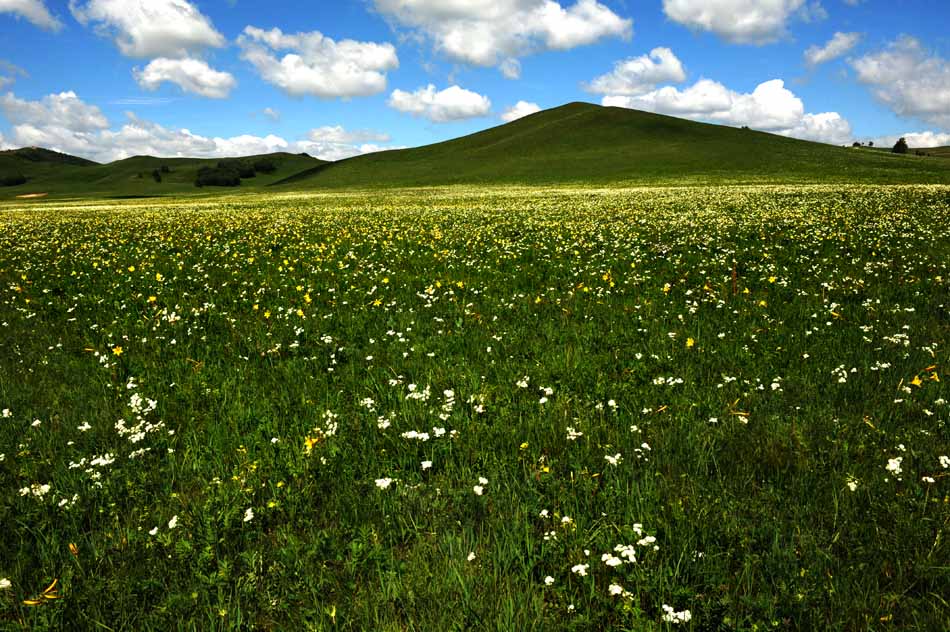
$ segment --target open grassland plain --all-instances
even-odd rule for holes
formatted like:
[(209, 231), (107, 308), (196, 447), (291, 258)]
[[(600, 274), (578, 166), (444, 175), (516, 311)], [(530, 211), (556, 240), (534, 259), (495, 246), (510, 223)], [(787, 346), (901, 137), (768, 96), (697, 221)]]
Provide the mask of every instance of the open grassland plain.
[(4, 629), (519, 630), (950, 630), (950, 187), (797, 186), (610, 190), (434, 189), (372, 194), (283, 195), (183, 201), (11, 205), (0, 209), (0, 621)]

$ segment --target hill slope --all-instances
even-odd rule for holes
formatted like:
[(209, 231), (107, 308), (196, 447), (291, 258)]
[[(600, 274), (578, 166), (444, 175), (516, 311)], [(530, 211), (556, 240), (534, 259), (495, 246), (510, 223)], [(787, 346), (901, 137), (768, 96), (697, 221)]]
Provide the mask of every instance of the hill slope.
[[(106, 164), (101, 164), (39, 148), (26, 148), (18, 150), (0, 152), (0, 177), (9, 173), (21, 173), (28, 181), (20, 186), (0, 187), (0, 199), (33, 193), (46, 193), (58, 197), (140, 197), (188, 194), (234, 192), (262, 187), (325, 163), (308, 155), (281, 153), (248, 157), (243, 159), (252, 162), (261, 158), (269, 158), (277, 168), (272, 174), (259, 173), (254, 178), (243, 180), (240, 187), (207, 187), (201, 190), (194, 185), (198, 170), (203, 167), (215, 167), (220, 159), (133, 157)], [(159, 170), (162, 181), (157, 183), (151, 175), (154, 170)], [(164, 166), (168, 172), (161, 172)]]
[(409, 186), (463, 183), (548, 185), (553, 184), (622, 184), (732, 182), (803, 182), (950, 183), (950, 164), (928, 158), (864, 152), (743, 129), (707, 124), (645, 112), (580, 103), (571, 103), (458, 139), (419, 148), (376, 153), (322, 165), (277, 183), (284, 189)]

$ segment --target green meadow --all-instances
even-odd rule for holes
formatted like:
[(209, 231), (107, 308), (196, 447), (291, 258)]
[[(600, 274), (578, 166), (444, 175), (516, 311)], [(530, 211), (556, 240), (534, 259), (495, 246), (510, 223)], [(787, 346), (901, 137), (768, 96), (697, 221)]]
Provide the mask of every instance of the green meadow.
[[(950, 630), (950, 374), (950, 189), (945, 186), (810, 185), (542, 188), (569, 165), (569, 152), (534, 146), (528, 117), (511, 125), (539, 155), (531, 187), (463, 186), (379, 191), (341, 190), (362, 162), (378, 165), (379, 182), (423, 183), (439, 156), (412, 149), (401, 169), (385, 166), (389, 152), (334, 164), (263, 192), (205, 198), (9, 202), (0, 208), (0, 626), (12, 630)], [(769, 139), (770, 147), (722, 154), (767, 177), (776, 146), (826, 153), (828, 182), (890, 180), (947, 182), (943, 161)], [(680, 164), (646, 161), (659, 183), (694, 159), (681, 148)], [(816, 168), (803, 159), (788, 181), (807, 180)], [(582, 180), (598, 159), (575, 162)], [(456, 166), (474, 185), (474, 161)], [(619, 162), (605, 166), (604, 179), (621, 176)], [(502, 174), (508, 145), (493, 149)]]

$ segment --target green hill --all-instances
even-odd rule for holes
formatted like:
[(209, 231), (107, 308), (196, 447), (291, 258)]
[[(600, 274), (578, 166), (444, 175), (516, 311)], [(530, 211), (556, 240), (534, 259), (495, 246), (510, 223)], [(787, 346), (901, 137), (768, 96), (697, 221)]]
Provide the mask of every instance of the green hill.
[(919, 150), (929, 156), (945, 158), (950, 158), (950, 146), (942, 146), (944, 147), (924, 148)]
[[(272, 173), (257, 173), (255, 177), (242, 180), (240, 187), (214, 187), (196, 188), (195, 182), (199, 169), (208, 167), (215, 168), (220, 159), (166, 158), (138, 156), (103, 164), (39, 148), (26, 148), (0, 152), (0, 180), (7, 174), (22, 174), (28, 181), (22, 185), (0, 187), (0, 199), (7, 199), (26, 194), (44, 193), (56, 197), (144, 197), (189, 194), (209, 194), (261, 188), (325, 162), (303, 154), (278, 153), (241, 158), (248, 163), (267, 158), (277, 169)], [(157, 170), (162, 181), (158, 183), (152, 174)]]
[[(277, 153), (265, 156), (274, 162), (277, 170), (242, 181), (240, 188), (194, 187), (199, 169), (217, 166), (219, 159), (133, 157), (104, 165), (37, 147), (0, 152), (0, 183), (11, 174), (23, 174), (27, 183), (0, 187), (0, 200), (39, 192), (55, 197), (143, 197), (190, 194), (197, 195), (276, 188), (282, 190), (403, 187), (458, 184), (593, 185), (787, 183), (950, 183), (950, 161), (937, 157), (950, 155), (948, 148), (927, 149), (927, 156), (826, 145), (750, 130), (702, 123), (639, 111), (580, 103), (572, 103), (464, 137), (413, 149), (385, 151), (330, 163), (302, 154)], [(264, 155), (241, 159), (253, 162)], [(158, 170), (161, 183), (152, 176)]]
[(924, 157), (869, 152), (798, 140), (772, 134), (703, 123), (638, 111), (580, 103), (572, 103), (464, 137), (420, 148), (380, 152), (322, 165), (277, 183), (287, 189), (437, 185), (461, 183), (550, 185), (557, 184), (660, 184), (738, 182), (790, 182), (950, 183), (950, 164)]

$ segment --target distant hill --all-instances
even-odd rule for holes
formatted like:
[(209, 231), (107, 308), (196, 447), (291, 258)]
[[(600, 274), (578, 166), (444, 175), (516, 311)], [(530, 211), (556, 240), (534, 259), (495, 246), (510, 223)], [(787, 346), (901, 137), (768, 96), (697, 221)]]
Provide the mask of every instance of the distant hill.
[(100, 164), (93, 161), (39, 147), (26, 147), (13, 150), (0, 151), (0, 159), (5, 158), (12, 158), (35, 163), (42, 163), (59, 164), (81, 166), (94, 166)]
[[(929, 156), (903, 155), (864, 148), (838, 147), (749, 130), (703, 123), (639, 111), (580, 103), (570, 103), (468, 136), (419, 148), (379, 152), (330, 163), (302, 154), (281, 153), (243, 158), (246, 162), (268, 157), (277, 169), (242, 181), (240, 188), (194, 187), (199, 169), (216, 166), (220, 159), (133, 157), (103, 165), (37, 147), (0, 152), (0, 181), (8, 174), (21, 174), (28, 180), (24, 184), (0, 187), (0, 200), (26, 194), (47, 193), (54, 197), (135, 197), (214, 193), (256, 190), (295, 190), (402, 187), (463, 184), (547, 186), (552, 185), (634, 185), (777, 183), (950, 183), (950, 162), (933, 156), (950, 156), (950, 148), (927, 149)], [(151, 175), (158, 171), (161, 183)]]
[[(25, 148), (0, 152), (0, 181), (8, 174), (21, 174), (27, 179), (23, 185), (0, 187), (0, 199), (7, 199), (26, 194), (45, 193), (55, 197), (144, 197), (204, 193), (229, 192), (258, 189), (326, 162), (304, 154), (278, 153), (240, 158), (243, 162), (252, 163), (265, 158), (275, 166), (273, 173), (258, 173), (252, 178), (242, 180), (240, 187), (208, 187), (201, 189), (194, 186), (199, 169), (216, 167), (220, 161), (232, 159), (161, 158), (147, 156), (138, 156), (105, 164), (99, 164), (85, 159), (40, 148)], [(152, 173), (157, 171), (162, 181), (157, 182)]]
[(749, 130), (702, 123), (640, 111), (581, 103), (571, 103), (468, 136), (419, 148), (381, 152), (318, 166), (276, 184), (286, 189), (439, 185), (460, 183), (549, 185), (560, 184), (655, 184), (742, 182), (791, 182), (950, 183), (950, 164), (927, 158), (855, 150)]

